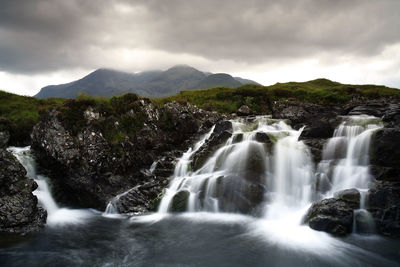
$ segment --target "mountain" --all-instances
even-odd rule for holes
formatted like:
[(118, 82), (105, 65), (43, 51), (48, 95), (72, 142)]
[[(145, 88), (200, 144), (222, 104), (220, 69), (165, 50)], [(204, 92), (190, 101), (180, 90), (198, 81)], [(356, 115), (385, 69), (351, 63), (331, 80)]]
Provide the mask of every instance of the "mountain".
[(205, 89), (219, 86), (232, 87), (237, 87), (243, 84), (239, 81), (233, 78), (231, 75), (223, 73), (219, 73), (217, 74), (213, 74), (209, 75), (203, 79), (194, 87), (188, 89)]
[(202, 72), (192, 67), (185, 65), (177, 65), (165, 71), (149, 71), (138, 73), (130, 73), (107, 69), (99, 69), (80, 79), (66, 84), (54, 85), (43, 87), (35, 97), (40, 98), (58, 97), (63, 98), (74, 98), (80, 93), (85, 93), (94, 96), (103, 96), (108, 97), (123, 94), (129, 92), (135, 93), (141, 96), (152, 97), (158, 97), (174, 95), (183, 90), (203, 89), (220, 86), (231, 87), (237, 87), (246, 83), (258, 84), (253, 81), (231, 76), (223, 73), (214, 74), (207, 72)]

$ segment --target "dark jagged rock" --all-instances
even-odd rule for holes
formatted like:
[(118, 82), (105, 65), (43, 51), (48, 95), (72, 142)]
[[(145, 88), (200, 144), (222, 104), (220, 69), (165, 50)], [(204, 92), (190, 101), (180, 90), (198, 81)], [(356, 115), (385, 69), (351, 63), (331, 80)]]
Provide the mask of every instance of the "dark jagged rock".
[(374, 134), (371, 141), (371, 153), (370, 151), (371, 159), (371, 163), (378, 166), (393, 168), (397, 168), (400, 169), (400, 148), (399, 150), (400, 144), (400, 129), (392, 128), (383, 128)]
[[(215, 122), (223, 117), (217, 113), (207, 112), (185, 103), (170, 102), (159, 108), (154, 107), (148, 100), (136, 100), (138, 110), (129, 110), (121, 116), (144, 116), (142, 126), (131, 135), (127, 135), (117, 144), (113, 144), (104, 137), (104, 133), (96, 126), (107, 120), (114, 119), (101, 114), (92, 107), (88, 107), (82, 114), (85, 121), (81, 130), (74, 134), (61, 120), (57, 110), (51, 112), (34, 127), (32, 135), (32, 148), (40, 165), (49, 171), (48, 175), (52, 178), (57, 199), (62, 202), (73, 205), (96, 208), (102, 210), (113, 197), (132, 188), (137, 187), (130, 193), (120, 199), (121, 212), (136, 212), (148, 209), (150, 201), (156, 197), (169, 182), (169, 177), (172, 173), (175, 159), (181, 155), (199, 136), (199, 129), (203, 129), (202, 124), (208, 121)], [(148, 169), (154, 161), (159, 162), (153, 174), (149, 175)], [(154, 184), (150, 189), (145, 186), (153, 178)], [(118, 131), (119, 122), (115, 120), (114, 126)], [(133, 197), (134, 191), (138, 193)]]
[(225, 144), (228, 139), (232, 136), (232, 122), (224, 120), (219, 122), (215, 125), (214, 129), (211, 135), (205, 143), (193, 157), (192, 164), (191, 164), (193, 169), (196, 170), (202, 167), (211, 154), (224, 144)]
[(187, 210), (187, 207), (190, 193), (186, 190), (181, 190), (183, 191), (179, 191), (173, 198), (171, 204), (169, 208), (169, 211), (174, 212), (183, 212)]
[(0, 149), (0, 229), (0, 233), (14, 233), (23, 234), (40, 230), (44, 225), (46, 221), (47, 215), (46, 211), (37, 207), (38, 199), (31, 193), (37, 188), (37, 184), (32, 180), (26, 177), (26, 172), (22, 165), (17, 161), (11, 153), (4, 149)]
[(392, 237), (400, 238), (400, 182), (387, 182), (381, 181), (376, 183), (374, 187), (369, 190), (369, 206), (368, 210), (372, 213), (377, 228), (377, 232), (384, 235)]
[(348, 234), (352, 232), (353, 218), (353, 209), (359, 208), (351, 202), (346, 201), (341, 199), (332, 198), (328, 199), (325, 199), (319, 202), (313, 204), (308, 211), (305, 217), (305, 221), (312, 229), (320, 231), (324, 231), (338, 236), (343, 236)]
[(255, 135), (255, 140), (261, 143), (271, 144), (270, 143), (272, 142), (268, 135), (266, 133), (258, 132)]

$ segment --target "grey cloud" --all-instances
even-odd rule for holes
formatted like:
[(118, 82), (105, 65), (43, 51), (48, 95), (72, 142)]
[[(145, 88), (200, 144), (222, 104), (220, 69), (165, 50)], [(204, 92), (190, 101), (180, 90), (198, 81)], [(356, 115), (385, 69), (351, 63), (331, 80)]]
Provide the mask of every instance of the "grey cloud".
[[(322, 53), (332, 53), (332, 55), (355, 55), (365, 57), (377, 55), (385, 46), (400, 42), (400, 0), (288, 0), (280, 1), (250, 0), (246, 1), (232, 0), (204, 0), (200, 1), (174, 0), (145, 0), (139, 1), (120, 0), (108, 1), (104, 0), (92, 1), (77, 0), (67, 1), (62, 0), (12, 1), (0, 0), (0, 70), (17, 73), (30, 72), (45, 72), (51, 70), (78, 67), (97, 67), (106, 56), (92, 52), (99, 50), (106, 54), (110, 49), (127, 48), (155, 49), (173, 53), (184, 53), (196, 55), (212, 60), (230, 60), (252, 64), (303, 57), (312, 57)], [(114, 5), (122, 5), (133, 8), (133, 12), (118, 12)]]

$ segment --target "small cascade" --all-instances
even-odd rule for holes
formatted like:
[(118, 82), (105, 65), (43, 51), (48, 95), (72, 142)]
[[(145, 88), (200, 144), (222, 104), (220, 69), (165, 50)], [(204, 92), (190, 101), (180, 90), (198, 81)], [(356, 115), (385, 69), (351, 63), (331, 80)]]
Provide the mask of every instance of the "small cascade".
[(274, 158), (273, 171), (268, 177), (270, 192), (271, 196), (267, 205), (267, 211), (265, 215), (266, 219), (282, 219), (293, 213), (294, 210), (302, 210), (310, 204), (313, 192), (312, 189), (312, 184), (314, 176), (314, 170), (310, 152), (306, 145), (297, 139), (301, 135), (302, 128), (298, 131), (290, 131), (288, 136), (283, 138), (279, 139), (275, 146), (274, 153)]
[(38, 188), (32, 193), (37, 196), (39, 204), (42, 207), (47, 211), (47, 225), (59, 225), (73, 223), (82, 223), (91, 213), (87, 210), (80, 210), (74, 209), (60, 208), (55, 201), (52, 195), (47, 182), (48, 178), (42, 175), (37, 174), (36, 168), (36, 164), (35, 160), (32, 155), (29, 146), (21, 148), (17, 147), (13, 147), (7, 148), (17, 159), (27, 171), (27, 177), (34, 180), (37, 184)]
[[(159, 211), (164, 213), (170, 210), (175, 198), (179, 202), (185, 201), (186, 211), (233, 212), (249, 212), (251, 205), (263, 202), (266, 187), (275, 189), (275, 197), (280, 201), (285, 202), (292, 198), (291, 203), (298, 203), (297, 196), (303, 201), (307, 201), (311, 192), (312, 163), (306, 147), (303, 143), (297, 141), (301, 131), (294, 130), (282, 120), (275, 120), (265, 117), (257, 117), (254, 121), (248, 122), (240, 119), (232, 121), (232, 136), (206, 160), (204, 164), (197, 170), (191, 171), (190, 165), (193, 155), (205, 142), (211, 136), (212, 132), (209, 133), (195, 145), (194, 150), (190, 149), (182, 157), (176, 167), (173, 179), (160, 204)], [(276, 141), (275, 149), (271, 149)], [(300, 172), (302, 176), (297, 180)]]
[(368, 186), (371, 181), (371, 176), (369, 168), (369, 147), (372, 134), (383, 126), (379, 118), (365, 115), (344, 117), (344, 120), (336, 129), (333, 136), (324, 147), (322, 160), (319, 164), (317, 170), (317, 177), (320, 179), (317, 184), (321, 187), (317, 188), (325, 197), (332, 197), (336, 191), (352, 188), (356, 188), (360, 193), (360, 208), (354, 212), (354, 229), (356, 232), (369, 233), (374, 233), (374, 223), (372, 217), (366, 209), (368, 196)]

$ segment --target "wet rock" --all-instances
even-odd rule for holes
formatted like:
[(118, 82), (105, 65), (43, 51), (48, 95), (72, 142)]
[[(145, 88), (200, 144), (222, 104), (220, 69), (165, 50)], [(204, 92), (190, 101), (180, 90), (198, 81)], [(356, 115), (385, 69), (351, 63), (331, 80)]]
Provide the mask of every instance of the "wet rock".
[(221, 121), (216, 124), (213, 132), (209, 138), (203, 145), (199, 150), (193, 157), (192, 164), (192, 169), (196, 170), (202, 167), (209, 157), (220, 147), (227, 142), (227, 141), (232, 135), (232, 123), (229, 121)]
[(349, 115), (369, 115), (377, 117), (381, 117), (384, 115), (385, 111), (387, 108), (388, 104), (384, 102), (372, 101), (368, 103), (354, 107), (348, 114)]
[(372, 164), (385, 167), (400, 169), (400, 134), (400, 129), (390, 128), (383, 128), (374, 134), (371, 140), (370, 159)]
[(38, 231), (43, 228), (46, 221), (47, 215), (46, 211), (37, 207), (38, 199), (31, 193), (37, 188), (37, 184), (32, 180), (26, 177), (26, 172), (22, 165), (17, 161), (11, 153), (4, 149), (0, 149), (0, 233), (14, 233), (23, 234), (31, 232)]
[(237, 111), (237, 115), (240, 116), (248, 116), (253, 114), (252, 110), (246, 105), (242, 105)]
[(339, 191), (334, 193), (334, 197), (339, 199), (353, 203), (354, 207), (359, 207), (360, 203), (360, 193), (357, 189), (353, 188), (351, 189), (347, 189)]
[(308, 211), (305, 217), (305, 222), (314, 230), (327, 232), (337, 236), (344, 236), (352, 232), (353, 220), (353, 213), (354, 207), (348, 202), (341, 199), (331, 198), (329, 199), (325, 199), (319, 202), (313, 204)]
[(270, 143), (272, 142), (267, 134), (262, 132), (257, 132), (255, 135), (255, 140), (261, 143), (271, 144)]
[[(117, 121), (113, 122), (116, 115), (108, 116), (100, 113), (91, 106), (82, 111), (82, 116), (85, 122), (80, 130), (76, 133), (67, 128), (58, 115), (58, 111), (54, 110), (42, 118), (34, 128), (32, 134), (32, 148), (40, 166), (47, 171), (47, 175), (52, 179), (56, 198), (59, 202), (70, 205), (95, 208), (100, 210), (104, 210), (108, 202), (117, 195), (134, 187), (138, 188), (120, 199), (122, 212), (139, 212), (149, 209), (149, 203), (168, 185), (170, 176), (173, 172), (174, 163), (202, 134), (201, 130), (210, 130), (199, 126), (219, 121), (225, 117), (217, 113), (204, 111), (190, 104), (170, 102), (159, 108), (154, 107), (147, 99), (135, 100), (135, 110), (129, 110), (117, 116), (134, 118), (139, 113), (143, 124), (130, 134), (122, 134), (123, 138), (116, 143), (105, 138), (107, 132), (103, 132), (103, 128), (98, 126), (103, 122), (108, 120), (117, 132), (123, 126)], [(220, 133), (220, 138), (226, 138), (225, 130), (232, 126), (227, 123), (221, 123), (217, 128)], [(150, 175), (148, 170), (154, 161), (158, 162), (156, 169)], [(155, 184), (151, 187), (145, 186), (150, 180)]]
[(377, 232), (383, 235), (391, 237), (400, 238), (400, 183), (396, 182), (388, 182), (380, 181), (375, 184), (374, 187), (369, 190), (368, 210), (372, 215), (375, 221)]
[(183, 212), (187, 210), (187, 207), (190, 193), (186, 190), (182, 190), (184, 191), (179, 191), (173, 198), (169, 208), (170, 213), (171, 212)]

